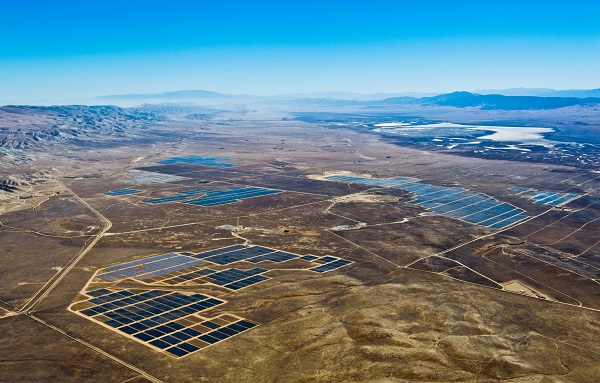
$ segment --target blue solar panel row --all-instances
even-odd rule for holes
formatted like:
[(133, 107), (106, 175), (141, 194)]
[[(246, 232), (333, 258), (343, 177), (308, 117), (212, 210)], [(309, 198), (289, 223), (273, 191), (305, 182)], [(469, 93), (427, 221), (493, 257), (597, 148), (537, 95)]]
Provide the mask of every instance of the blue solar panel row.
[(353, 262), (347, 260), (341, 259), (337, 259), (337, 260), (314, 267), (309, 269), (310, 270), (316, 272), (322, 273), (336, 269), (347, 265), (352, 263)]
[(130, 189), (116, 189), (118, 190), (113, 190), (109, 192), (105, 193), (105, 195), (110, 196), (117, 196), (133, 194), (139, 193), (141, 192), (140, 190)]
[[(166, 197), (145, 199), (141, 202), (152, 204), (157, 204), (171, 202), (184, 202), (189, 204), (208, 207), (238, 202), (244, 199), (253, 198), (267, 195), (280, 193), (281, 190), (261, 188), (257, 187), (246, 187), (242, 188), (236, 188), (220, 190), (211, 190), (197, 189), (179, 192), (178, 195)], [(200, 197), (196, 198), (199, 194)]]
[(244, 199), (257, 197), (267, 195), (280, 193), (280, 190), (249, 187), (250, 188), (231, 189), (227, 190), (211, 191), (211, 193), (196, 199), (189, 199), (184, 203), (208, 207), (238, 202)]
[(206, 276), (212, 283), (220, 286), (224, 286), (230, 283), (245, 279), (268, 271), (266, 269), (258, 268), (247, 270), (242, 270), (234, 268), (231, 268), (208, 275)]
[(181, 156), (179, 157), (174, 157), (164, 160), (157, 162), (160, 164), (170, 164), (183, 163), (198, 164), (207, 166), (218, 167), (222, 167), (227, 168), (237, 166), (237, 164), (229, 163), (230, 159), (228, 158), (215, 157), (203, 156)]
[(269, 261), (278, 263), (287, 261), (292, 259), (299, 258), (296, 254), (289, 253), (281, 251), (274, 251), (274, 252), (248, 259), (246, 260), (249, 262), (256, 263), (264, 261)]
[(234, 290), (238, 290), (252, 285), (261, 282), (268, 280), (269, 278), (265, 276), (261, 275), (258, 275), (251, 277), (241, 280), (236, 281), (226, 285), (224, 287)]
[(224, 265), (240, 261), (242, 261), (262, 255), (270, 253), (277, 251), (275, 250), (259, 246), (251, 246), (228, 252), (219, 254), (204, 258), (205, 261), (209, 261), (220, 265)]
[(233, 268), (217, 271), (210, 269), (201, 269), (193, 272), (180, 275), (177, 277), (185, 281), (191, 281), (202, 280), (201, 284), (207, 282), (233, 290), (237, 290), (269, 279), (268, 277), (260, 275), (259, 274), (269, 271), (261, 268), (255, 268), (247, 270), (242, 270)]
[(113, 266), (108, 267), (105, 269), (113, 271), (123, 269), (142, 264), (162, 260), (169, 258), (174, 257), (178, 255), (177, 253), (168, 253), (159, 255), (128, 262), (123, 263)]
[[(195, 255), (203, 260), (221, 265), (225, 265), (241, 261), (252, 263), (267, 261), (279, 263), (294, 259), (299, 259), (310, 262), (323, 264), (308, 270), (319, 272), (332, 270), (346, 265), (352, 262), (335, 257), (331, 256), (318, 257), (313, 255), (308, 255), (302, 256), (292, 253), (272, 249), (260, 246), (254, 246), (234, 245), (228, 247), (212, 250)], [(265, 279), (266, 277), (261, 276), (260, 280), (255, 278), (248, 281), (256, 283)], [(202, 270), (192, 273), (198, 275)], [(332, 264), (334, 266), (320, 267)], [(233, 285), (234, 289), (240, 285)], [(233, 288), (229, 286), (222, 283), (226, 287)], [(212, 276), (207, 273), (203, 275)], [(238, 269), (229, 269), (233, 271)]]
[[(475, 194), (468, 192), (465, 188), (439, 186), (420, 183), (417, 179), (407, 178), (377, 179), (365, 177), (335, 176), (329, 176), (325, 178), (336, 181), (359, 183), (374, 186), (398, 188), (416, 194), (416, 196), (410, 203), (430, 210), (435, 214), (460, 219), (471, 223), (485, 226), (495, 229), (502, 229), (528, 218), (524, 213), (524, 211), (506, 203), (498, 201), (484, 194)], [(498, 212), (494, 216), (492, 212)], [(405, 182), (401, 180), (410, 180)]]
[(527, 218), (523, 210), (517, 208), (507, 203), (501, 202), (482, 194), (473, 194), (465, 192), (453, 190), (448, 195), (425, 202), (419, 202), (419, 198), (409, 202), (430, 209), (436, 214), (464, 220), (470, 223), (489, 227), (493, 229), (502, 229)]
[(217, 249), (212, 250), (199, 253), (193, 256), (197, 258), (202, 259), (206, 258), (210, 256), (222, 254), (236, 250), (242, 249), (248, 247), (245, 245), (240, 245), (234, 245)]
[[(116, 298), (109, 303), (95, 304), (94, 306), (78, 311), (83, 315), (121, 332), (132, 336), (144, 343), (166, 351), (177, 357), (182, 357), (201, 348), (238, 334), (257, 325), (249, 321), (233, 317), (229, 320), (218, 319), (206, 320), (194, 315), (226, 302), (221, 300), (200, 294), (194, 294), (188, 295), (177, 292), (167, 292), (152, 290), (135, 294), (126, 290), (112, 292), (106, 289), (97, 289), (86, 294), (98, 298), (111, 296)], [(186, 326), (181, 323), (198, 324), (191, 326)], [(194, 316), (195, 320), (182, 320)], [(93, 298), (87, 302), (94, 303)], [(214, 323), (219, 320), (221, 324)]]
[(232, 324), (216, 329), (201, 336), (198, 338), (210, 344), (213, 344), (237, 334), (252, 328), (256, 326), (256, 324), (246, 320), (242, 320)]
[(108, 268), (109, 272), (98, 275), (99, 278), (108, 281), (115, 281), (128, 278), (135, 278), (139, 280), (143, 280), (180, 270), (200, 265), (206, 263), (203, 261), (194, 257), (178, 254), (170, 253), (113, 266)]
[(578, 194), (547, 191), (546, 192), (532, 189), (520, 188), (511, 188), (514, 190), (534, 201), (534, 203), (552, 206), (558, 206), (574, 199), (575, 199), (581, 196)]
[(363, 177), (345, 176), (329, 176), (326, 178), (333, 180), (342, 182), (357, 183), (374, 186), (383, 187), (391, 187), (413, 182), (417, 181), (417, 179), (408, 177), (398, 177), (390, 179), (380, 179)]
[(111, 291), (107, 289), (103, 288), (95, 290), (85, 293), (88, 295), (94, 297), (98, 297), (112, 293), (111, 292)]

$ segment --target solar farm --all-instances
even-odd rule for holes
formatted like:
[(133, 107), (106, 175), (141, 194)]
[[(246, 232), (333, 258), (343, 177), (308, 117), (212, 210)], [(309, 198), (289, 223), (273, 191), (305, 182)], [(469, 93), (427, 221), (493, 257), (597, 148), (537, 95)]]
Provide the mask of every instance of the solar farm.
[(429, 213), (462, 220), (470, 223), (488, 227), (492, 229), (503, 229), (527, 218), (523, 210), (504, 202), (499, 201), (484, 194), (475, 194), (463, 188), (439, 186), (425, 184), (414, 178), (401, 178), (379, 179), (364, 177), (334, 175), (325, 177), (329, 180), (350, 183), (357, 183), (376, 187), (391, 188), (396, 188), (414, 193), (415, 197), (409, 203), (428, 209)]
[(234, 167), (238, 165), (228, 162), (231, 160), (228, 158), (215, 157), (201, 156), (183, 156), (179, 157), (174, 157), (157, 162), (164, 165), (181, 163), (196, 164), (214, 167), (221, 167), (225, 168)]
[[(152, 205), (175, 202), (180, 202), (192, 205), (208, 207), (223, 205), (239, 202), (246, 199), (281, 193), (281, 190), (257, 187), (244, 187), (240, 188), (233, 188), (218, 190), (197, 189), (182, 191), (170, 196), (155, 198), (146, 198), (141, 201)], [(143, 192), (141, 190), (129, 189), (116, 189), (104, 194), (108, 196), (115, 197), (135, 194)]]
[(190, 179), (182, 176), (166, 174), (147, 171), (137, 170), (129, 173), (131, 177), (128, 181), (137, 185), (147, 185), (161, 183), (177, 182), (182, 181)]
[(89, 298), (76, 304), (78, 310), (72, 310), (98, 323), (115, 330), (157, 350), (163, 350), (173, 357), (183, 357), (193, 352), (236, 335), (252, 328), (257, 324), (234, 315), (228, 314), (209, 319), (201, 315), (205, 311), (227, 302), (210, 296), (201, 294), (187, 294), (157, 290), (137, 291), (100, 288), (86, 293)]
[(159, 204), (169, 202), (182, 202), (193, 205), (209, 207), (214, 206), (235, 203), (245, 199), (280, 193), (280, 190), (255, 187), (246, 187), (242, 188), (235, 188), (220, 190), (212, 190), (198, 189), (181, 192), (173, 196), (159, 198), (145, 199), (142, 202), (150, 204)]
[[(162, 291), (161, 286), (190, 286), (201, 287), (210, 285), (231, 293), (271, 279), (264, 274), (269, 272), (269, 265), (278, 264), (293, 260), (302, 261), (305, 266), (298, 268), (320, 274), (341, 268), (353, 262), (333, 256), (301, 255), (261, 246), (234, 245), (197, 253), (188, 252), (163, 254), (110, 266), (98, 272), (91, 282), (98, 283), (114, 283), (129, 279), (147, 285), (149, 289), (115, 289), (111, 287), (97, 288), (84, 293), (86, 298), (73, 304), (71, 310), (106, 327), (115, 330), (144, 344), (178, 358), (227, 339), (259, 325), (233, 314), (224, 314), (210, 318), (205, 312), (214, 307), (225, 304), (225, 300), (205, 294)], [(235, 263), (237, 267), (229, 267)]]
[(582, 195), (570, 193), (563, 193), (548, 191), (543, 191), (525, 188), (516, 187), (511, 189), (519, 192), (518, 194), (531, 200), (537, 204), (547, 205), (556, 207), (569, 202), (575, 199), (580, 197)]

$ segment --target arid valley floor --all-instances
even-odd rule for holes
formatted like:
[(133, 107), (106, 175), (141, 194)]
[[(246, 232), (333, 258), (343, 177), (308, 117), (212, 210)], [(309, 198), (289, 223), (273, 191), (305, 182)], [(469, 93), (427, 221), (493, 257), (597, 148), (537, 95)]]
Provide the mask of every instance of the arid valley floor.
[[(0, 107), (0, 187), (0, 382), (519, 382), (597, 382), (600, 369), (600, 176), (594, 142), (563, 145), (535, 130), (523, 144), (489, 141), (456, 131), (461, 126), (441, 125), (451, 132), (424, 134), (422, 124), (441, 123), (561, 127), (564, 143), (569, 116), (534, 113), (512, 116), (441, 108), (392, 114), (389, 110), (309, 114), (310, 106), (299, 107), (296, 113), (257, 109), (223, 110), (166, 105), (127, 109), (108, 107)], [(418, 140), (408, 143), (403, 126), (418, 132)], [(582, 136), (581, 123), (572, 129), (572, 137)], [(489, 135), (507, 130), (478, 128)], [(597, 124), (591, 112), (590, 129)]]

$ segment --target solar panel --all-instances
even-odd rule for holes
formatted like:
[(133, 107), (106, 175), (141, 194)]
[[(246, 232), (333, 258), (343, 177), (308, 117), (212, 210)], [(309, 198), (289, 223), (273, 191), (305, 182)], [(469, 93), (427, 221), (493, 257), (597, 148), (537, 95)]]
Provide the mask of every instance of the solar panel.
[(231, 163), (229, 158), (216, 157), (202, 156), (182, 156), (178, 157), (174, 157), (157, 162), (164, 165), (181, 163), (198, 164), (207, 166), (228, 168), (236, 166), (236, 164)]
[[(180, 353), (170, 353), (177, 357), (186, 355), (210, 344), (234, 335), (240, 331), (218, 331), (234, 322), (241, 322), (241, 319), (230, 315), (223, 315), (213, 320), (203, 320), (201, 327), (208, 330), (202, 332), (178, 323), (179, 318), (195, 315), (211, 307), (224, 303), (222, 300), (212, 297), (200, 294), (187, 295), (179, 292), (162, 292), (153, 290), (147, 292), (134, 294), (126, 290), (109, 293), (115, 296), (143, 296), (147, 303), (142, 303), (147, 307), (155, 306), (161, 308), (156, 312), (146, 312), (141, 316), (140, 302), (110, 311), (105, 314), (107, 319), (103, 324), (127, 335), (132, 335), (137, 340), (162, 350), (168, 349), (173, 350), (177, 349), (185, 351)], [(79, 311), (79, 313), (93, 320), (97, 314), (94, 306)], [(255, 274), (266, 269), (257, 269), (247, 270), (247, 274)], [(238, 275), (241, 270), (231, 270), (230, 274)], [(190, 311), (184, 313), (183, 308), (189, 308), (197, 306)], [(206, 332), (212, 332), (211, 337), (206, 336)], [(252, 323), (252, 328), (257, 324), (247, 321), (243, 323)], [(200, 341), (201, 337), (205, 337), (208, 341)], [(200, 302), (204, 304), (200, 306), (193, 302)], [(193, 320), (185, 323), (195, 323)]]
[(533, 189), (519, 188), (512, 188), (512, 190), (518, 191), (520, 195), (530, 199), (535, 202), (533, 203), (553, 206), (557, 206), (576, 198), (578, 198), (582, 195), (569, 193), (549, 191), (541, 191)]
[[(471, 193), (464, 188), (439, 186), (421, 183), (415, 178), (404, 178), (380, 179), (364, 177), (333, 175), (325, 178), (333, 181), (361, 183), (365, 185), (396, 188), (408, 191), (417, 195), (409, 203), (429, 209), (434, 214), (461, 219), (471, 223), (496, 228), (496, 223), (487, 224), (488, 219), (492, 219), (494, 215), (478, 214), (484, 210), (503, 205), (511, 208), (508, 210), (516, 209), (516, 213), (525, 217), (522, 210), (496, 200), (486, 195)], [(535, 197), (549, 203), (556, 200), (556, 196), (548, 199), (552, 194), (540, 194)], [(517, 188), (522, 193), (526, 193), (530, 190)], [(506, 221), (512, 222), (512, 218)]]
[(311, 271), (322, 273), (330, 271), (347, 265), (352, 263), (353, 262), (347, 260), (341, 259), (337, 259), (337, 260), (314, 267), (308, 269)]
[(242, 249), (248, 247), (245, 245), (234, 245), (230, 246), (217, 249), (204, 252), (194, 255), (194, 257), (203, 259), (204, 258), (214, 255), (222, 254), (236, 250)]
[(99, 278), (109, 281), (116, 281), (121, 279), (132, 278), (143, 280), (162, 275), (172, 272), (200, 265), (205, 262), (194, 257), (173, 253), (169, 253), (140, 260), (129, 262), (107, 268), (110, 272), (97, 275)]
[(140, 193), (141, 191), (142, 190), (128, 189), (116, 189), (118, 190), (113, 190), (109, 192), (105, 193), (105, 195), (110, 196), (117, 196), (133, 194)]

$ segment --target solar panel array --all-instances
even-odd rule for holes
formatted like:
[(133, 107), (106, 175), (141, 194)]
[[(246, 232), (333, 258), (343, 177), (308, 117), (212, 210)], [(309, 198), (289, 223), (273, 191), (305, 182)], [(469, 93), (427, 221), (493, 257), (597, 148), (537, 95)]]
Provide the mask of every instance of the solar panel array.
[(393, 187), (410, 183), (418, 181), (416, 178), (406, 177), (400, 177), (385, 179), (380, 179), (364, 177), (334, 175), (326, 177), (327, 178), (336, 181), (352, 183), (358, 183), (371, 186), (384, 187)]
[(243, 188), (235, 188), (220, 190), (213, 190), (197, 189), (180, 192), (176, 195), (167, 197), (144, 199), (142, 202), (153, 204), (157, 204), (169, 202), (183, 202), (194, 205), (207, 207), (221, 205), (238, 202), (244, 199), (253, 198), (261, 196), (280, 193), (282, 190), (271, 189), (256, 187), (245, 187)]
[(329, 262), (323, 264), (319, 266), (313, 267), (308, 270), (312, 271), (322, 273), (334, 270), (347, 265), (351, 263), (352, 262), (344, 259), (336, 259)]
[(337, 269), (353, 262), (332, 256), (319, 257), (311, 255), (300, 255), (260, 246), (233, 245), (196, 254), (191, 252), (179, 253), (168, 253), (128, 262), (106, 268), (105, 272), (98, 273), (97, 277), (104, 281), (113, 282), (131, 278), (150, 284), (160, 283), (169, 285), (190, 284), (213, 284), (233, 290), (238, 290), (270, 279), (262, 274), (270, 271), (264, 268), (256, 267), (249, 269), (230, 268), (222, 270), (215, 270), (205, 267), (209, 264), (223, 266), (238, 262), (244, 262), (250, 264), (256, 264), (261, 262), (272, 263), (280, 263), (296, 259), (306, 261), (313, 264), (308, 270), (320, 273)]
[(311, 255), (302, 256), (297, 254), (282, 251), (260, 246), (254, 246), (235, 245), (208, 251), (192, 256), (210, 262), (220, 265), (225, 265), (242, 261), (252, 263), (256, 263), (264, 261), (279, 263), (294, 259), (298, 259), (319, 264), (320, 265), (308, 269), (316, 272), (324, 272), (334, 270), (352, 263), (353, 262), (332, 256), (319, 257)]
[(408, 191), (416, 195), (409, 203), (429, 209), (434, 214), (460, 219), (470, 223), (484, 226), (494, 229), (502, 229), (527, 218), (523, 210), (485, 195), (472, 193), (463, 188), (455, 187), (436, 186), (418, 182), (413, 178), (395, 178), (383, 180), (365, 177), (329, 176), (325, 178), (336, 181), (358, 183), (373, 186), (397, 188)]
[(182, 176), (146, 171), (137, 170), (128, 173), (133, 177), (127, 181), (140, 185), (152, 184), (161, 183), (176, 182), (185, 180), (190, 179)]
[(522, 195), (534, 201), (534, 203), (539, 204), (554, 206), (558, 206), (566, 203), (581, 196), (579, 194), (567, 193), (561, 193), (557, 192), (547, 191), (546, 192), (532, 189), (522, 188), (511, 188), (516, 191), (517, 191)]
[(104, 194), (106, 195), (109, 196), (117, 196), (133, 194), (139, 193), (141, 192), (140, 190), (130, 189), (117, 189), (108, 192)]
[(115, 281), (128, 278), (134, 278), (140, 280), (145, 280), (170, 273), (176, 271), (204, 264), (205, 262), (199, 259), (193, 257), (175, 253), (168, 253), (130, 262), (123, 263), (118, 265), (106, 268), (109, 272), (97, 275), (100, 278), (107, 281)]
[[(257, 324), (235, 315), (225, 314), (208, 319), (203, 312), (227, 302), (209, 295), (156, 290), (139, 290), (99, 288), (85, 293), (89, 297), (72, 305), (71, 310), (155, 349), (164, 351), (170, 355), (179, 358), (255, 327)], [(244, 262), (251, 265), (287, 262), (291, 260), (300, 260), (310, 263), (309, 271), (323, 273), (349, 265), (351, 261), (332, 256), (300, 255), (260, 246), (233, 245), (200, 253), (187, 252), (163, 254), (108, 267), (97, 276), (102, 281), (113, 282), (131, 278), (148, 283), (178, 284), (183, 283), (211, 284), (235, 291), (271, 279), (263, 274), (270, 270), (262, 267), (253, 267), (248, 269), (220, 267), (237, 262)]]
[(210, 296), (199, 294), (187, 294), (154, 290), (139, 292), (124, 290), (97, 289), (86, 293), (90, 298), (76, 305), (85, 307), (75, 311), (108, 327), (130, 336), (140, 342), (159, 350), (163, 350), (175, 357), (181, 357), (257, 326), (257, 324), (236, 316), (227, 314), (209, 319), (198, 314), (226, 302)]
[(170, 164), (183, 163), (198, 164), (207, 166), (227, 168), (237, 166), (237, 164), (229, 163), (230, 159), (228, 158), (213, 157), (203, 156), (182, 156), (180, 157), (174, 157), (164, 160), (157, 162), (160, 164)]

